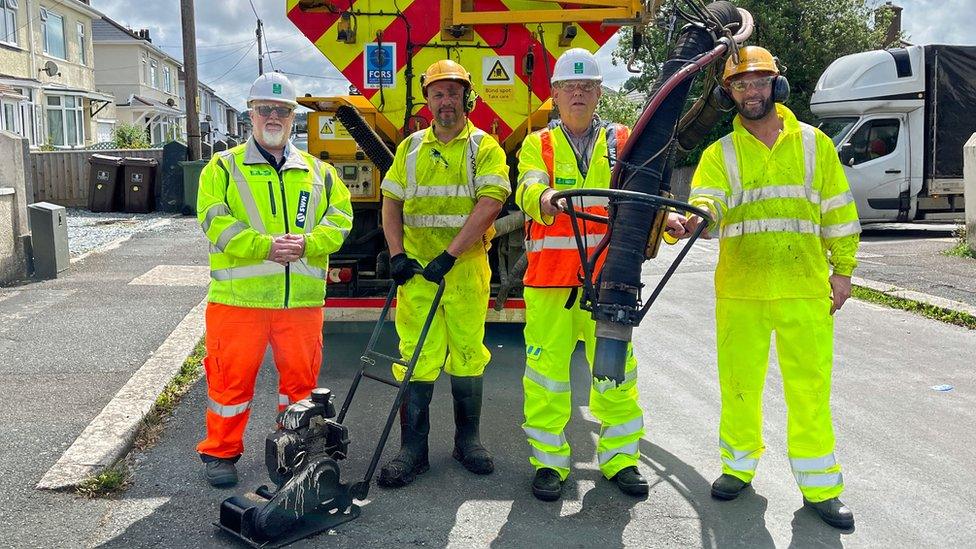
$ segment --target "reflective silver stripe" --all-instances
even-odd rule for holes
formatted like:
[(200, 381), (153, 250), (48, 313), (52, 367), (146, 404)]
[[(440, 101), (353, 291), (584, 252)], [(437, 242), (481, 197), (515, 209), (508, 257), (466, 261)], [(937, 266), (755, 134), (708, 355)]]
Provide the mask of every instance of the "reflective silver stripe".
[(816, 133), (813, 127), (801, 122), (800, 124), (801, 138), (804, 155), (805, 175), (804, 183), (806, 187), (812, 188), (814, 180), (817, 155)]
[(799, 185), (778, 185), (776, 186), (766, 186), (745, 190), (732, 196), (728, 206), (733, 208), (745, 204), (772, 199), (787, 198), (806, 199), (816, 206), (820, 204), (820, 194), (810, 188)]
[(486, 134), (480, 130), (476, 130), (471, 133), (465, 146), (468, 153), (467, 157), (463, 159), (466, 168), (467, 176), (466, 182), (471, 185), (476, 185), (476, 168), (478, 151), (480, 150), (480, 145)]
[(541, 444), (559, 448), (567, 443), (564, 433), (554, 434), (542, 430), (524, 426), (523, 429), (528, 438)]
[(217, 217), (223, 215), (230, 215), (231, 213), (227, 205), (222, 203), (218, 203), (210, 207), (207, 211), (202, 226), (204, 233), (208, 232), (213, 221)]
[(740, 192), (742, 188), (737, 158), (732, 133), (724, 137), (720, 140), (722, 147), (725, 165), (731, 191), (733, 195)]
[(217, 239), (216, 246), (220, 251), (224, 250), (229, 242), (236, 236), (248, 228), (246, 224), (240, 221), (236, 221), (221, 232)]
[(532, 452), (534, 457), (542, 464), (547, 466), (568, 469), (571, 467), (571, 457), (561, 455), (551, 454), (532, 446)]
[(474, 178), (474, 185), (476, 189), (480, 189), (486, 186), (493, 186), (503, 188), (507, 190), (510, 189), (510, 181), (496, 174), (490, 174), (488, 175), (478, 176)]
[(604, 430), (601, 435), (601, 439), (606, 438), (611, 438), (636, 434), (640, 433), (643, 428), (644, 424), (642, 415), (635, 418), (625, 423), (609, 427)]
[(234, 160), (233, 153), (220, 153), (220, 158), (230, 164), (231, 169), (230, 173), (246, 211), (249, 225), (258, 232), (263, 234), (267, 232), (265, 228), (256, 202), (246, 179)]
[(327, 209), (319, 225), (326, 226), (338, 229), (344, 240), (347, 237), (352, 227), (341, 227), (328, 218), (334, 215), (339, 215), (348, 220), (351, 221), (353, 216), (339, 208), (330, 205)]
[(619, 454), (632, 455), (639, 452), (639, 441), (633, 441), (633, 442), (598, 453), (598, 460), (600, 465), (604, 465), (610, 461), (614, 457)]
[(568, 199), (574, 206), (586, 208), (589, 207), (608, 207), (609, 203), (609, 199), (607, 197), (591, 196), (584, 196), (582, 197), (572, 197)]
[(724, 203), (726, 202), (728, 197), (726, 191), (720, 188), (697, 187), (691, 190), (689, 198), (692, 198), (700, 196), (720, 200)]
[(838, 486), (843, 484), (843, 477), (841, 472), (835, 473), (794, 473), (798, 486), (803, 487), (831, 487)]
[(723, 440), (720, 439), (720, 447), (728, 451), (733, 456), (731, 459), (723, 456), (722, 461), (732, 469), (737, 471), (750, 472), (755, 471), (758, 464), (758, 459), (747, 457), (753, 452), (749, 451), (739, 451), (734, 449)]
[(287, 406), (291, 403), (289, 398), (287, 395), (279, 393), (278, 396), (278, 404), (281, 406)]
[(413, 133), (410, 137), (407, 146), (407, 151), (405, 160), (406, 182), (406, 191), (409, 195), (418, 184), (416, 176), (417, 168), (417, 164), (420, 147), (422, 143), (425, 130)]
[(323, 269), (309, 265), (306, 259), (303, 258), (291, 263), (291, 269), (293, 274), (299, 274), (319, 279), (325, 280), (327, 275), (327, 271)]
[(861, 232), (860, 222), (855, 220), (847, 223), (827, 225), (821, 228), (821, 236), (824, 238), (835, 238), (857, 234)]
[(791, 218), (784, 219), (771, 219), (749, 220), (724, 226), (721, 231), (721, 238), (727, 238), (740, 236), (745, 234), (749, 234), (769, 232), (788, 232), (810, 234), (818, 234), (821, 228), (816, 224), (810, 221)]
[(403, 222), (405, 226), (413, 228), (436, 228), (440, 227), (447, 228), (458, 228), (463, 227), (468, 218), (468, 215), (403, 215)]
[(520, 177), (519, 183), (524, 185), (539, 184), (550, 185), (549, 177), (547, 172), (533, 169), (534, 170), (528, 170)]
[[(525, 252), (532, 252), (543, 251), (543, 249), (556, 250), (576, 250), (577, 246), (575, 236), (567, 236), (563, 237), (553, 236), (546, 236), (542, 239), (530, 240), (525, 242)], [(584, 236), (584, 242), (587, 248), (595, 246), (601, 241), (605, 234), (590, 234)]]
[(211, 242), (209, 249), (209, 253), (214, 254), (218, 253), (222, 253), (222, 251), (213, 244)]
[(852, 194), (848, 191), (832, 197), (821, 202), (821, 213), (825, 214), (833, 210), (846, 206), (854, 201)]
[(381, 183), (381, 190), (386, 191), (398, 199), (402, 201), (405, 197), (405, 191), (403, 187), (399, 184), (392, 180), (384, 178)]
[(221, 417), (230, 418), (241, 414), (247, 411), (251, 406), (251, 401), (247, 401), (239, 404), (231, 405), (223, 405), (208, 397), (208, 409)]
[(255, 277), (277, 275), (284, 275), (284, 267), (274, 262), (266, 261), (261, 264), (239, 267), (215, 270), (211, 270), (211, 278), (218, 281), (236, 280)]
[(790, 458), (792, 470), (796, 472), (811, 471), (822, 471), (837, 465), (834, 453), (816, 458)]
[(556, 381), (545, 376), (528, 366), (526, 366), (524, 376), (525, 378), (530, 380), (541, 386), (550, 392), (556, 393), (571, 392), (571, 384), (567, 381)]
[(319, 201), (321, 200), (321, 195), (324, 187), (320, 171), (322, 169), (326, 169), (324, 165), (319, 162), (315, 162), (312, 169), (313, 179), (313, 186), (311, 195), (306, 206), (304, 233), (309, 233), (313, 230), (316, 224), (315, 219)]
[(475, 194), (469, 185), (463, 184), (457, 185), (421, 185), (416, 187), (410, 197), (433, 197), (466, 198), (474, 198)]

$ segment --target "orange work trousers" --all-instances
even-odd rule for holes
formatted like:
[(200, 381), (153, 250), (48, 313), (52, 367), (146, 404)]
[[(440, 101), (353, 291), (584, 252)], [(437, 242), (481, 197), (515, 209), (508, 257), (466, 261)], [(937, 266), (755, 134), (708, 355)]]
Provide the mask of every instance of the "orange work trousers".
[(209, 302), (206, 312), (206, 354), (204, 361), (208, 390), (208, 407), (206, 411), (206, 438), (197, 445), (198, 453), (219, 458), (233, 458), (243, 453), (243, 434), (248, 420), (258, 372), (269, 342), (272, 348), (274, 361), (279, 374), (278, 410), (283, 410), (288, 404), (307, 398), (316, 386), (322, 358), (322, 333), (323, 311), (321, 307), (286, 309), (267, 309), (239, 307)]

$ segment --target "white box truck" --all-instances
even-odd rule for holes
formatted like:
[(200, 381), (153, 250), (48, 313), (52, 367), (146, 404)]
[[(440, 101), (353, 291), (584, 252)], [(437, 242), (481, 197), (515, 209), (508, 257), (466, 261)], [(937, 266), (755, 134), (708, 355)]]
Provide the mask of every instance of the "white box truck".
[(861, 220), (865, 222), (908, 221), (923, 219), (962, 219), (964, 215), (963, 146), (976, 129), (976, 46), (914, 45), (902, 48), (864, 52), (839, 58), (830, 65), (820, 78), (811, 99), (811, 110), (820, 120), (819, 127), (833, 139), (846, 172)]

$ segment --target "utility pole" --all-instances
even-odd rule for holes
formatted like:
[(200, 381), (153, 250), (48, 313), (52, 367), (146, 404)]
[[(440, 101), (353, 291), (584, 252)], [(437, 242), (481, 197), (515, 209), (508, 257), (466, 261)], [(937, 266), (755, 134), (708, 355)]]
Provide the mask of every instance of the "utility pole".
[(257, 40), (258, 62), (259, 76), (264, 74), (263, 66), (263, 51), (262, 47), (263, 35), (263, 23), (261, 19), (257, 19), (256, 36)]
[(184, 86), (188, 149), (188, 160), (201, 160), (201, 141), (199, 115), (197, 102), (198, 94), (198, 81), (195, 34), (194, 0), (181, 0), (181, 12), (184, 66), (185, 77)]

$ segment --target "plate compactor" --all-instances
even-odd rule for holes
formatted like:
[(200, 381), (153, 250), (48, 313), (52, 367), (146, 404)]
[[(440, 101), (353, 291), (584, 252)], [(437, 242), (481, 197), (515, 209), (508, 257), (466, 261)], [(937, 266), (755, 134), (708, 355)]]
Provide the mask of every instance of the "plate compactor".
[[(292, 404), (278, 415), (278, 429), (266, 437), (265, 462), (274, 490), (262, 485), (253, 493), (227, 498), (221, 503), (219, 521), (214, 523), (219, 529), (252, 547), (271, 548), (284, 546), (357, 518), (362, 510), (353, 500), (365, 500), (372, 478), (384, 448), (444, 290), (443, 280), (436, 292), (413, 354), (408, 361), (380, 353), (374, 349), (396, 294), (396, 285), (392, 286), (361, 360), (361, 364), (337, 416), (332, 393), (328, 388), (315, 388), (309, 398)], [(352, 483), (341, 483), (338, 461), (347, 458), (350, 440), (349, 430), (344, 421), (359, 384), (364, 376), (399, 389), (364, 477)], [(376, 366), (378, 360), (384, 363), (399, 364), (407, 368), (402, 382), (368, 372), (367, 368)]]

